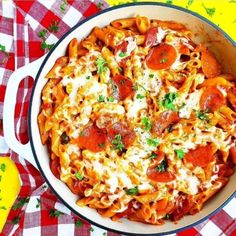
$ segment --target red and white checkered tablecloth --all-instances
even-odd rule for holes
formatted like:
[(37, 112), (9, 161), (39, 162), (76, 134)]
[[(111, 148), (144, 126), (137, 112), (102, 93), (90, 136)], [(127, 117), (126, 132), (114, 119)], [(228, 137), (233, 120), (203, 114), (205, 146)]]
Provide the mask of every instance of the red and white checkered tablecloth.
[[(4, 136), (2, 128), (2, 114), (5, 91), (8, 79), (13, 71), (22, 66), (31, 62), (45, 54), (48, 50), (41, 50), (42, 39), (37, 35), (44, 29), (48, 29), (51, 23), (55, 21), (58, 26), (58, 32), (48, 32), (46, 36), (48, 44), (53, 44), (66, 32), (79, 21), (97, 12), (101, 9), (107, 8), (108, 4), (102, 0), (45, 0), (23, 1), (4, 0), (0, 2), (0, 45), (4, 45), (6, 53), (0, 52), (0, 155), (10, 155), (11, 159), (14, 160), (19, 171), (22, 185), (16, 204), (25, 199), (26, 203), (17, 210), (11, 210), (5, 226), (1, 235), (5, 236), (12, 235), (31, 235), (35, 236), (44, 235), (61, 235), (65, 236), (70, 235), (78, 235), (82, 236), (93, 235), (103, 235), (103, 231), (96, 230), (92, 232), (90, 224), (80, 219), (64, 206), (48, 188), (44, 182), (40, 174), (34, 167), (8, 148), (4, 140)], [(229, 235), (236, 235), (236, 198), (234, 198), (223, 209), (209, 219), (194, 227), (177, 234), (179, 236), (205, 235), (210, 236)], [(25, 78), (20, 84), (18, 91), (16, 108), (15, 109), (15, 125), (17, 137), (24, 143), (28, 142), (27, 125), (27, 111), (33, 80), (29, 78)], [(60, 215), (57, 217), (51, 217), (50, 212), (56, 211)], [(117, 235), (108, 231), (108, 236)]]

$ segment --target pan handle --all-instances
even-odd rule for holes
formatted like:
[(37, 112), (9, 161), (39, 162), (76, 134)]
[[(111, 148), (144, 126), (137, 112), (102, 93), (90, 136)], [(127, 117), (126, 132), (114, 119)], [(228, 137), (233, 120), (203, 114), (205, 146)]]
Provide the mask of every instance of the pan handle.
[(13, 72), (8, 81), (4, 100), (3, 115), (3, 123), (4, 137), (7, 144), (11, 149), (20, 155), (20, 156), (28, 161), (38, 169), (37, 165), (34, 158), (29, 142), (25, 144), (20, 143), (17, 139), (15, 134), (14, 121), (14, 117), (16, 101), (17, 92), (19, 84), (26, 76), (31, 76), (34, 80), (37, 73), (46, 55), (38, 59), (33, 62), (26, 65)]

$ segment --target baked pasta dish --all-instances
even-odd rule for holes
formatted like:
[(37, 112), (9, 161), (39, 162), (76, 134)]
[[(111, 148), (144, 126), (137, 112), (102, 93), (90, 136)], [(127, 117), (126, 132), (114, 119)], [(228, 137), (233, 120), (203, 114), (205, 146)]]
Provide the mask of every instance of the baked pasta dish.
[(228, 182), (236, 162), (236, 87), (234, 75), (222, 73), (220, 64), (212, 51), (203, 44), (195, 44), (191, 38), (191, 33), (184, 25), (171, 21), (162, 21), (141, 16), (116, 20), (103, 28), (95, 27), (88, 36), (79, 42), (75, 37), (69, 44), (66, 54), (58, 59), (46, 76), (47, 82), (42, 91), (42, 101), (38, 121), (42, 144), (47, 145), (50, 158), (50, 167), (53, 174), (67, 185), (72, 192), (78, 196), (77, 205), (96, 209), (98, 213), (115, 221), (124, 217), (133, 220), (156, 225), (163, 224), (166, 220), (177, 221), (185, 215), (198, 213), (206, 202)]

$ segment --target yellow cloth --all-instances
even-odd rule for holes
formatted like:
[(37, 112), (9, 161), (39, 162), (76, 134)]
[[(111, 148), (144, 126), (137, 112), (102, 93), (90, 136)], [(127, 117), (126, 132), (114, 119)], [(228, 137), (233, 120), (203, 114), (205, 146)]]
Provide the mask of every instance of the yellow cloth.
[(17, 169), (14, 163), (10, 158), (6, 157), (0, 157), (0, 209), (0, 234), (4, 225), (10, 210), (19, 192), (20, 188), (20, 183), (19, 174)]
[[(234, 41), (236, 41), (236, 13), (235, 15), (236, 9), (236, 0), (162, 0), (156, 1), (154, 0), (154, 2), (159, 2), (168, 3), (186, 8), (187, 8), (192, 11), (196, 12), (207, 18), (214, 23), (224, 30), (227, 34), (229, 34)], [(135, 0), (131, 1), (125, 0), (121, 1), (113, 0), (107, 0), (107, 2), (111, 5), (117, 5), (130, 2), (146, 2), (149, 0)]]

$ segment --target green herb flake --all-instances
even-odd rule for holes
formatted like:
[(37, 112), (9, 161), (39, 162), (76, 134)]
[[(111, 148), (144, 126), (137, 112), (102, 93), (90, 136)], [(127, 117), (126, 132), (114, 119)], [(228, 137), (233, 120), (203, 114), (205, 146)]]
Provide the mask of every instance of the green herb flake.
[(38, 32), (38, 37), (39, 37), (45, 40), (46, 38), (47, 32), (49, 32), (45, 29), (42, 30)]
[(140, 95), (142, 94), (137, 94), (136, 98), (138, 99), (142, 99), (146, 96)]
[(183, 150), (181, 149), (176, 149), (175, 152), (177, 156), (177, 158), (182, 159), (183, 159), (185, 154)]
[(133, 188), (131, 188), (126, 190), (126, 194), (129, 195), (137, 195), (138, 193), (138, 187), (137, 186)]
[(163, 57), (160, 61), (161, 65), (162, 64), (167, 62), (167, 58)]
[(89, 80), (90, 78), (90, 76), (88, 76), (87, 75), (86, 80)]
[(191, 6), (193, 4), (194, 0), (188, 0), (188, 4), (187, 2), (188, 6)]
[(40, 199), (39, 198), (35, 199), (37, 200), (36, 208), (39, 208), (41, 203)]
[(60, 9), (63, 14), (65, 11), (65, 7), (68, 5), (67, 0), (63, 0), (63, 1), (60, 6)]
[(64, 131), (60, 137), (61, 144), (67, 144), (70, 140), (71, 139), (67, 136), (66, 131), (65, 133)]
[(107, 232), (103, 232), (103, 236), (106, 236), (107, 234)]
[(159, 173), (164, 172), (167, 170), (168, 164), (165, 158), (159, 165), (154, 168), (159, 172)]
[(176, 93), (168, 93), (164, 96), (163, 100), (160, 101), (160, 105), (164, 106), (165, 108), (169, 110), (173, 110), (174, 112), (175, 108), (174, 102), (175, 100), (178, 96), (178, 94)]
[(103, 143), (99, 143), (98, 146), (102, 148), (106, 145)]
[(90, 227), (90, 232), (94, 232), (94, 228), (92, 227)]
[(157, 158), (157, 155), (154, 153), (152, 153), (149, 157), (151, 160)]
[(173, 0), (166, 0), (166, 3), (169, 4), (173, 4)]
[(120, 51), (122, 52), (119, 53), (119, 57), (123, 57), (122, 58), (127, 56), (127, 52)]
[(6, 168), (6, 164), (4, 163), (3, 162), (0, 166), (0, 170), (3, 172), (5, 172)]
[(4, 45), (0, 44), (0, 51), (5, 52), (6, 51), (6, 47)]
[(18, 209), (23, 207), (25, 204), (29, 202), (29, 197), (25, 197), (27, 198), (18, 198), (18, 202), (11, 208), (15, 211), (18, 210)]
[(100, 56), (96, 61), (96, 65), (98, 70), (98, 74), (102, 74), (103, 72), (107, 70), (107, 65), (106, 67), (107, 64), (105, 60)]
[(203, 3), (202, 5), (204, 8), (207, 14), (211, 17), (215, 14), (216, 10), (216, 8), (215, 7), (211, 8), (206, 7)]
[(154, 138), (150, 138), (146, 140), (148, 145), (150, 146), (157, 147), (159, 144), (159, 140)]
[(141, 121), (143, 126), (145, 127), (143, 128), (147, 131), (150, 131), (152, 127), (152, 124), (150, 119), (146, 117), (143, 117)]
[(49, 216), (52, 217), (60, 217), (58, 216), (63, 215), (63, 213), (59, 211), (54, 209), (50, 209), (49, 212)]
[(124, 147), (124, 145), (122, 141), (122, 137), (121, 134), (117, 134), (116, 136), (115, 134), (115, 138), (112, 142), (113, 146), (114, 144), (114, 149), (122, 151)]
[(20, 217), (18, 216), (14, 217), (14, 219), (12, 220), (13, 224), (17, 225), (15, 224), (19, 224), (20, 220)]
[(50, 50), (54, 45), (55, 44), (48, 44), (44, 41), (42, 42), (41, 43), (41, 49), (45, 50), (46, 49)]
[(2, 179), (2, 176), (0, 176), (0, 183)]
[(208, 118), (207, 113), (210, 111), (208, 110), (199, 110), (201, 111), (196, 111), (196, 117), (200, 119), (201, 120), (206, 120), (207, 122)]
[(59, 25), (58, 27), (59, 22), (56, 20), (55, 20), (49, 25), (48, 30), (51, 32), (55, 32), (56, 34), (59, 30)]
[(101, 9), (102, 8), (104, 4), (101, 2), (100, 1), (97, 5), (98, 9)]
[(8, 209), (4, 206), (2, 206), (1, 205), (0, 210), (6, 210)]
[(82, 178), (84, 177), (80, 174), (82, 173), (76, 172), (75, 177), (80, 180), (84, 179)]
[(99, 96), (97, 100), (99, 102), (105, 102), (105, 97), (103, 95), (99, 95)]
[(109, 97), (108, 96), (107, 101), (112, 102), (114, 102), (115, 98), (114, 100), (114, 97)]
[(151, 79), (154, 78), (154, 74), (149, 74), (149, 78)]
[(165, 220), (169, 220), (170, 218), (170, 214), (166, 214), (164, 218)]
[(82, 222), (79, 220), (78, 220), (75, 222), (75, 226), (79, 228), (81, 228), (83, 226), (83, 222)]

